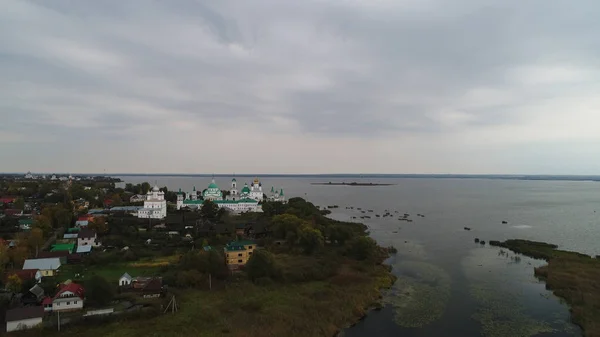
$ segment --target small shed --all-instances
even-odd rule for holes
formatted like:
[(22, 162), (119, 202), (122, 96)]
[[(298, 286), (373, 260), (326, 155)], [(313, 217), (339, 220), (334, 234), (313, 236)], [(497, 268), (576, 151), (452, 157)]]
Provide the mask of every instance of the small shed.
[(133, 278), (126, 272), (119, 278), (119, 286), (127, 286), (131, 284)]

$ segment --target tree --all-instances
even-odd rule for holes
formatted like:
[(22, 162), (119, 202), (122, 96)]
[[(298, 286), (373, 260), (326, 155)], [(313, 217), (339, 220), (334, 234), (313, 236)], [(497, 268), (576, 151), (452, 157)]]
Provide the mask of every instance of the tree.
[(14, 202), (13, 204), (14, 208), (22, 210), (24, 209), (24, 199), (22, 197), (18, 197)]
[(245, 269), (250, 280), (254, 282), (261, 278), (265, 278), (278, 279), (281, 275), (281, 271), (275, 260), (273, 255), (269, 252), (265, 250), (255, 250), (252, 256), (246, 264)]
[(299, 228), (303, 223), (304, 221), (296, 216), (291, 214), (283, 214), (275, 216), (271, 219), (271, 227), (273, 231), (274, 236), (279, 239), (285, 239), (294, 244), (297, 237), (297, 233)]
[(284, 214), (287, 210), (287, 205), (281, 202), (276, 202), (266, 201), (262, 203), (262, 208), (263, 212), (266, 216), (271, 217), (277, 215)]
[(35, 252), (36, 252), (36, 256), (37, 258), (37, 253), (42, 245), (43, 245), (45, 241), (44, 236), (43, 230), (39, 228), (34, 228), (30, 231), (29, 236), (27, 241), (30, 251)]
[(89, 228), (95, 231), (96, 233), (101, 234), (106, 233), (108, 230), (108, 225), (104, 217), (100, 216), (94, 218), (90, 223), (89, 221), (88, 228)]
[(3, 275), (4, 273), (5, 267), (6, 265), (10, 260), (8, 249), (7, 245), (0, 245), (0, 275)]
[(105, 305), (109, 304), (112, 300), (114, 295), (114, 289), (108, 281), (102, 277), (97, 275), (94, 275), (85, 283), (86, 287), (86, 298), (92, 302), (98, 305)]
[(365, 260), (375, 258), (378, 250), (376, 242), (372, 238), (365, 236), (361, 236), (355, 238), (348, 243), (348, 255), (358, 260)]
[(38, 229), (42, 231), (43, 235), (41, 236), (48, 236), (52, 231), (52, 224), (51, 220), (46, 216), (44, 215), (40, 215), (35, 218), (35, 220), (33, 226), (34, 229)]
[(200, 210), (201, 217), (205, 219), (214, 220), (217, 218), (217, 213), (218, 215), (219, 208), (217, 204), (210, 200), (204, 200), (203, 204)]
[(26, 238), (20, 238), (16, 247), (12, 248), (8, 250), (9, 259), (13, 266), (13, 268), (21, 268), (25, 260), (29, 255), (29, 252)]
[(139, 194), (147, 194), (150, 189), (151, 189), (151, 185), (147, 182), (145, 182), (141, 184), (141, 188), (140, 192), (142, 192)]
[(340, 245), (344, 245), (346, 241), (352, 238), (353, 234), (351, 229), (347, 227), (340, 225), (332, 225), (327, 229), (328, 235), (328, 237), (331, 242), (332, 243), (336, 243)]
[(121, 198), (120, 194), (116, 193), (114, 193), (110, 198), (111, 201), (112, 199), (112, 205), (115, 206), (119, 206), (123, 204), (122, 198)]
[(61, 204), (58, 205), (45, 207), (42, 211), (42, 215), (50, 219), (52, 228), (67, 227), (72, 223), (73, 214), (71, 208), (66, 208)]
[(304, 225), (299, 231), (298, 238), (299, 236), (299, 244), (303, 247), (305, 254), (311, 254), (324, 246), (324, 238), (321, 232), (317, 229), (312, 228), (308, 226)]
[(13, 274), (7, 277), (6, 289), (12, 292), (17, 293), (21, 291), (22, 287), (22, 280), (15, 274)]

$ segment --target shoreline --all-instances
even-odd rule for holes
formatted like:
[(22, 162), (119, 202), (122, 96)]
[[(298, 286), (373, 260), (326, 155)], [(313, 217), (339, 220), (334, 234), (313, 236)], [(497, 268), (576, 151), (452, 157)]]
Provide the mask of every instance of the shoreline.
[(531, 258), (545, 260), (548, 264), (534, 268), (534, 275), (540, 280), (545, 282), (546, 288), (568, 305), (571, 316), (571, 322), (581, 328), (585, 337), (600, 336), (600, 308), (600, 292), (596, 286), (597, 281), (600, 277), (600, 258), (571, 251), (559, 250), (557, 245), (534, 241), (513, 239), (504, 241), (489, 241), (490, 246), (505, 248), (518, 254), (522, 254)]

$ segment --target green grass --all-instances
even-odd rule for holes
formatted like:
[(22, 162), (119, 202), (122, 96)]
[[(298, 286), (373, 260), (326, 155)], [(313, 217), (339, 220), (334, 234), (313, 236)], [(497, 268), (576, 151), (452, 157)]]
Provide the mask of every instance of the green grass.
[(589, 337), (600, 336), (600, 260), (587, 255), (569, 251), (557, 250), (557, 246), (544, 243), (524, 240), (510, 240), (503, 242), (494, 242), (493, 245), (504, 247), (525, 255), (536, 258), (544, 259), (548, 261), (547, 265), (535, 268), (535, 275), (546, 282), (547, 288), (553, 290), (554, 294), (562, 298), (570, 305), (572, 321), (582, 327), (584, 331), (584, 336)]
[[(93, 275), (98, 275), (103, 277), (108, 281), (116, 284), (118, 280), (125, 272), (129, 273), (132, 277), (141, 276), (152, 276), (157, 275), (160, 270), (160, 267), (135, 267), (128, 263), (120, 263), (116, 264), (103, 266), (81, 267), (76, 265), (65, 265), (61, 266), (58, 278), (61, 282), (68, 279), (88, 279)], [(80, 278), (76, 278), (74, 274), (79, 273), (84, 277)]]

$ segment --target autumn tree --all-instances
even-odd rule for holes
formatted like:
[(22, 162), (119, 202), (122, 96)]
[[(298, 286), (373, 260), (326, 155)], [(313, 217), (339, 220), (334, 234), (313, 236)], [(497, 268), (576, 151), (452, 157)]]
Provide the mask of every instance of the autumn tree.
[(22, 285), (22, 280), (15, 274), (11, 274), (13, 275), (8, 276), (6, 284), (6, 289), (14, 293), (17, 293), (21, 291)]
[(27, 234), (23, 233), (18, 233), (15, 237), (16, 246), (8, 250), (9, 261), (12, 265), (13, 268), (22, 268), (24, 261), (28, 258), (29, 254), (28, 243), (28, 239)]
[(96, 233), (101, 234), (106, 233), (108, 230), (108, 225), (105, 218), (103, 217), (95, 217), (90, 223), (89, 221), (88, 228), (89, 228), (95, 231)]
[(42, 231), (44, 237), (45, 236), (49, 236), (52, 231), (52, 223), (50, 219), (45, 215), (40, 215), (35, 218), (33, 226), (34, 229), (38, 229)]
[(8, 249), (7, 245), (0, 244), (0, 274), (1, 276), (4, 272), (6, 265), (10, 260)]
[(38, 228), (33, 228), (30, 232), (28, 237), (27, 240), (27, 244), (30, 251), (37, 253), (35, 255), (37, 258), (37, 254), (40, 248), (41, 248), (45, 241), (44, 236), (42, 229)]

